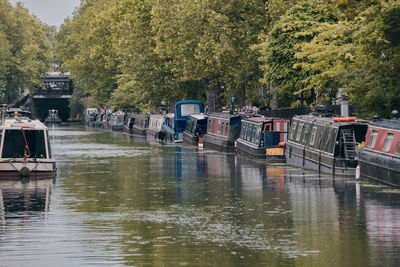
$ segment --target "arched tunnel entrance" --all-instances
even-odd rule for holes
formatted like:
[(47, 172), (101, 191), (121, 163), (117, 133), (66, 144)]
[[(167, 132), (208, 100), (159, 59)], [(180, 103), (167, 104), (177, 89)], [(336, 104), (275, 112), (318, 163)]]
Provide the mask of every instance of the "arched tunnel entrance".
[(33, 100), (33, 105), (34, 113), (39, 120), (44, 121), (44, 120), (48, 115), (48, 110), (53, 109), (59, 110), (58, 111), (59, 116), (62, 121), (67, 121), (70, 116), (70, 109), (69, 105), (70, 99), (68, 98), (38, 98), (34, 97)]

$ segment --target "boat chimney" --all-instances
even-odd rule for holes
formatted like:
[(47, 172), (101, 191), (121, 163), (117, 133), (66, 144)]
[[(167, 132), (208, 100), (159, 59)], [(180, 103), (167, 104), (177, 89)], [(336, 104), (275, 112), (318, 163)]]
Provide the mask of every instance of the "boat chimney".
[(340, 104), (341, 110), (341, 114), (339, 114), (343, 117), (349, 117), (349, 104), (348, 97), (344, 92), (345, 88), (339, 88), (337, 92), (337, 94), (336, 98)]
[(399, 119), (400, 115), (398, 110), (394, 110), (391, 112), (392, 118), (393, 119), (397, 119), (395, 120)]
[(3, 104), (2, 106), (1, 104), (1, 111), (0, 109), (1, 113), (1, 122), (0, 124), (6, 123), (5, 122), (7, 111), (7, 104)]

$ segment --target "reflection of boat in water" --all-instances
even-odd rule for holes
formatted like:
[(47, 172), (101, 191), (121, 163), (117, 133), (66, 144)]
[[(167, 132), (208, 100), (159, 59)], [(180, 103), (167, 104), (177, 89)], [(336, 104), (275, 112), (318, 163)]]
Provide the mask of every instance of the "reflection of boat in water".
[(45, 120), (44, 122), (47, 124), (50, 124), (61, 123), (61, 119), (60, 119), (58, 114), (58, 110), (54, 109), (52, 109), (48, 111), (48, 116)]
[(49, 208), (50, 197), (53, 180), (51, 179), (47, 179), (45, 180), (39, 180), (33, 181), (26, 183), (22, 183), (19, 181), (0, 181), (0, 213), (1, 217), (0, 221), (4, 222), (7, 217), (15, 217), (10, 213), (28, 212), (32, 212), (36, 211), (41, 212), (48, 212)]
[(55, 170), (55, 161), (51, 156), (50, 145), (47, 127), (39, 121), (26, 118), (15, 117), (6, 119), (5, 114), (5, 107), (3, 107), (2, 112), (0, 130), (1, 137), (0, 174), (2, 179), (17, 179), (20, 177), (28, 177), (36, 179), (50, 178), (54, 176)]

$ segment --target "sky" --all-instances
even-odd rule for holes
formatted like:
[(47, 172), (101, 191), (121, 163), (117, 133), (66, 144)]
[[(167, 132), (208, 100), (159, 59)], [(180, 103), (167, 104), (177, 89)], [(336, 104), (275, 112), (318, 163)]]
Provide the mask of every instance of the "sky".
[(58, 27), (63, 23), (65, 18), (72, 17), (72, 14), (75, 8), (79, 6), (81, 0), (9, 0), (10, 3), (14, 4), (18, 2), (22, 2), (25, 8), (29, 9), (29, 12), (35, 15), (43, 22), (51, 26), (53, 25)]

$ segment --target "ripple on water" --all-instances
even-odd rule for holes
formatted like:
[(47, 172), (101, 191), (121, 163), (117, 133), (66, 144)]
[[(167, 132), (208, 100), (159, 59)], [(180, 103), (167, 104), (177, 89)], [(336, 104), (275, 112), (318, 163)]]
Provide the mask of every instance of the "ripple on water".
[(152, 152), (152, 149), (148, 147), (136, 147), (122, 146), (110, 144), (106, 144), (86, 143), (84, 145), (80, 143), (76, 143), (72, 144), (65, 143), (57, 149), (57, 154), (63, 155), (63, 158), (78, 158), (82, 157), (87, 158), (101, 158), (124, 157), (133, 157), (143, 155)]

